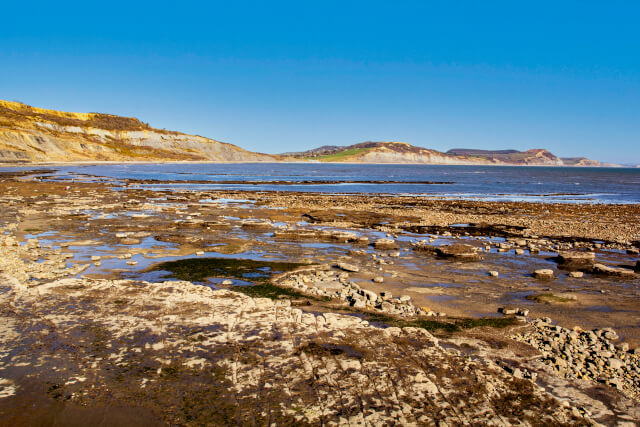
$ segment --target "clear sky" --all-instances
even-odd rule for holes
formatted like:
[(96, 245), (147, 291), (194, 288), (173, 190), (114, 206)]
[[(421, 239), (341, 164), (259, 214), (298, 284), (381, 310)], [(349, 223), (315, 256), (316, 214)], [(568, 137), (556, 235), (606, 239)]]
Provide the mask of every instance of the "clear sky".
[(546, 148), (561, 156), (585, 156), (606, 162), (640, 163), (640, 3), (636, 1), (361, 1), (152, 1), (103, 2), (4, 2), (0, 9), (0, 99), (17, 100), (39, 107), (82, 112), (103, 112), (137, 117), (153, 126), (211, 137), (253, 150), (271, 153), (308, 149), (322, 145), (347, 145), (364, 141), (400, 141), (445, 151), (451, 148), (513, 149)]

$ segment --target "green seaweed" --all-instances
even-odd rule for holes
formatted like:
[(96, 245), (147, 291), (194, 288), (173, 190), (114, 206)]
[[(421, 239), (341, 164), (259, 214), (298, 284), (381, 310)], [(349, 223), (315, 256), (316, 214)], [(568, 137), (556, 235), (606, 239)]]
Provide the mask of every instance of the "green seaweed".
[(278, 286), (268, 283), (261, 283), (250, 286), (244, 286), (240, 285), (231, 287), (231, 290), (242, 293), (255, 298), (262, 298), (279, 299), (280, 297), (295, 298), (305, 298), (309, 299), (310, 297), (292, 289)]
[(545, 293), (547, 294), (542, 294), (530, 295), (525, 298), (528, 300), (534, 301), (540, 303), (550, 304), (555, 303), (564, 303), (575, 302), (575, 300), (573, 299), (555, 295), (550, 293)]
[(502, 328), (514, 325), (517, 321), (517, 319), (510, 317), (492, 318), (492, 317), (473, 319), (475, 318), (459, 318), (448, 321), (443, 321), (419, 318), (411, 320), (401, 319), (381, 314), (366, 313), (365, 318), (371, 322), (377, 322), (396, 327), (415, 327), (424, 329), (431, 332), (439, 331), (451, 333), (478, 327), (485, 327)]
[[(151, 267), (150, 271), (164, 270), (173, 273), (168, 277), (173, 277), (177, 279), (195, 282), (201, 282), (213, 277), (222, 278), (232, 278), (255, 282), (268, 282), (272, 273), (276, 272), (283, 272), (290, 271), (307, 264), (289, 262), (267, 261), (252, 260), (248, 259), (224, 258), (189, 258), (180, 260), (164, 262), (155, 265)], [(257, 277), (252, 277), (249, 275), (261, 275)], [(268, 269), (269, 273), (264, 272)]]

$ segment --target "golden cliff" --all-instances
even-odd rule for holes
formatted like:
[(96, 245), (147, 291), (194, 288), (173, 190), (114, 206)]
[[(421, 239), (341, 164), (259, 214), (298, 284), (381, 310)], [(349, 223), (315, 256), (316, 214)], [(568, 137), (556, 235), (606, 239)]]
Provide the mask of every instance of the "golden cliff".
[(19, 103), (0, 100), (0, 162), (60, 162), (83, 161), (177, 161), (248, 162), (279, 161), (282, 157), (250, 152), (234, 145), (207, 138), (153, 128), (137, 119), (106, 114), (90, 113), (71, 113), (35, 108)]

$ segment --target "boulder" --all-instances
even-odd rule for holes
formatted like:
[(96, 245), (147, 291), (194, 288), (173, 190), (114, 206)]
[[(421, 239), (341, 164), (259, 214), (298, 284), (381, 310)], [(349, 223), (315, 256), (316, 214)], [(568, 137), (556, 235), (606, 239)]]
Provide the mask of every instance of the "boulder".
[(499, 276), (499, 272), (497, 271), (489, 271), (489, 275), (493, 277), (497, 277)]
[(361, 290), (362, 294), (370, 301), (374, 302), (378, 299), (378, 295), (375, 292), (364, 289)]
[(608, 358), (608, 363), (612, 370), (618, 370), (620, 369), (624, 366), (624, 362), (621, 361), (621, 360), (614, 358), (610, 358), (609, 360)]
[(629, 269), (609, 266), (602, 264), (594, 264), (592, 268), (592, 273), (597, 274), (610, 276), (625, 277), (629, 277), (635, 275), (634, 271)]
[(554, 278), (554, 271), (550, 269), (538, 269), (533, 272), (533, 277), (537, 279), (544, 280), (550, 280)]
[(140, 239), (132, 238), (124, 238), (119, 241), (119, 244), (126, 245), (137, 245), (141, 243), (141, 241)]
[(457, 260), (470, 261), (476, 261), (480, 259), (480, 256), (475, 247), (465, 244), (455, 244), (451, 245), (444, 245), (436, 248), (435, 252), (437, 256), (444, 258), (452, 258)]
[(377, 276), (373, 278), (373, 282), (378, 283), (382, 283), (384, 282), (384, 278), (381, 276)]
[(388, 250), (393, 249), (397, 249), (398, 247), (395, 240), (391, 239), (383, 238), (379, 239), (377, 239), (374, 243), (374, 247), (377, 249)]
[(350, 272), (358, 272), (360, 271), (358, 267), (354, 265), (342, 262), (341, 262), (337, 264), (337, 267), (345, 271)]
[(573, 251), (566, 251), (564, 252), (559, 252), (556, 258), (557, 262), (562, 266), (575, 267), (588, 267), (593, 265), (595, 261), (595, 252)]

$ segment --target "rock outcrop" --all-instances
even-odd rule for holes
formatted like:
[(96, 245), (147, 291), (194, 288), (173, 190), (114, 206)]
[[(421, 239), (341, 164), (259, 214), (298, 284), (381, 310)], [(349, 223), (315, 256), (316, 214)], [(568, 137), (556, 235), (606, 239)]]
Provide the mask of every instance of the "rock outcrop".
[(298, 158), (328, 162), (379, 163), (445, 164), (492, 165), (534, 165), (557, 166), (600, 166), (599, 162), (581, 158), (578, 162), (568, 158), (567, 162), (544, 149), (532, 149), (522, 152), (514, 150), (501, 150), (497, 151), (462, 149), (456, 149), (450, 150), (445, 153), (430, 149), (414, 146), (404, 142), (367, 142), (346, 146), (325, 146), (303, 152), (285, 154)]
[(234, 145), (199, 136), (153, 128), (137, 119), (106, 114), (92, 113), (70, 113), (31, 107), (23, 104), (0, 100), (0, 162), (9, 163), (38, 162), (101, 161), (194, 161), (245, 162), (278, 161), (283, 157), (250, 152)]

